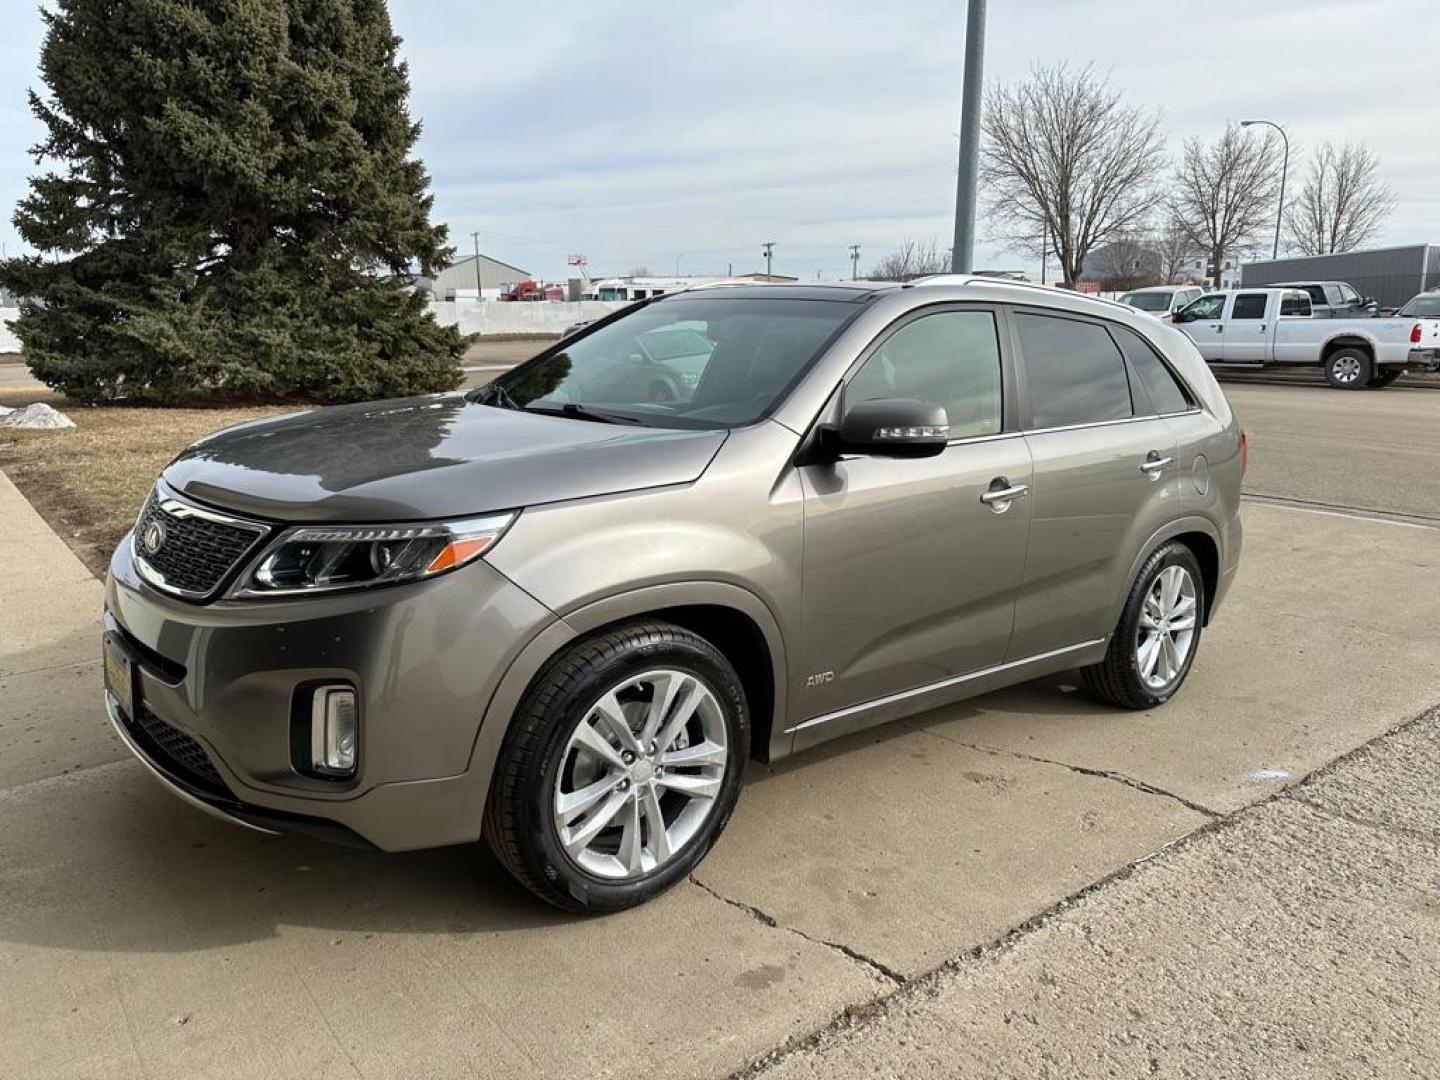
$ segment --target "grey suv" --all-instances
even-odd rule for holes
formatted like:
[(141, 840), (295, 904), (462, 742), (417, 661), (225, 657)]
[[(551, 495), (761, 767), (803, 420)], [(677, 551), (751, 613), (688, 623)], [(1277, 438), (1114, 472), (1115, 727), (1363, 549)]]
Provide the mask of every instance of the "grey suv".
[(735, 806), (747, 757), (771, 762), (829, 739), (1006, 685), (1077, 666), (1098, 696), (1123, 708), (1154, 708), (1178, 691), (1237, 566), (1244, 438), (1211, 373), (1184, 335), (1122, 305), (994, 279), (946, 277), (907, 286), (726, 287), (669, 295), (599, 321), (475, 392), (325, 409), (237, 426), (197, 442), (169, 465), (111, 563), (104, 616), (106, 703), (119, 736), (172, 791), (200, 808), (263, 831), (305, 831), (391, 851), (488, 839), (502, 862), (543, 899), (572, 910), (605, 911), (639, 903), (684, 877), (715, 842)]

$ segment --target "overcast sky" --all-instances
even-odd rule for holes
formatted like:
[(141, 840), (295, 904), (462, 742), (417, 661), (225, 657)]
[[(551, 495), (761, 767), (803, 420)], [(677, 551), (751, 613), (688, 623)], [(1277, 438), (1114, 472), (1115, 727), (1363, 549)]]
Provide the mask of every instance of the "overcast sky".
[[(413, 115), (425, 124), (419, 151), (434, 178), (436, 213), (463, 252), (478, 227), (483, 251), (541, 276), (565, 277), (567, 253), (588, 254), (593, 274), (625, 273), (642, 264), (659, 274), (720, 272), (762, 270), (761, 241), (775, 240), (775, 271), (807, 278), (849, 276), (847, 245), (862, 244), (861, 270), (907, 237), (949, 243), (952, 225), (964, 20), (964, 0), (804, 2), (729, 0), (722, 4), (454, 3), (447, 0), (391, 0), (392, 16), (410, 66)], [(1173, 154), (1186, 136), (1215, 137), (1229, 121), (1260, 115), (1289, 127), (1293, 179), (1321, 141), (1364, 140), (1378, 155), (1399, 203), (1378, 243), (1440, 242), (1440, 0), (1265, 1), (1209, 0), (1198, 6), (1149, 1), (991, 0), (985, 59), (986, 81), (1021, 79), (1035, 63), (1095, 63), (1134, 104), (1162, 108)], [(13, 11), (0, 44), (0, 239), (14, 252), (19, 242), (8, 218), (32, 166), (27, 151), (39, 135), (23, 96), (37, 81), (40, 20), (25, 0), (3, 0)], [(982, 209), (976, 266), (1028, 266), (1027, 259), (987, 243)]]

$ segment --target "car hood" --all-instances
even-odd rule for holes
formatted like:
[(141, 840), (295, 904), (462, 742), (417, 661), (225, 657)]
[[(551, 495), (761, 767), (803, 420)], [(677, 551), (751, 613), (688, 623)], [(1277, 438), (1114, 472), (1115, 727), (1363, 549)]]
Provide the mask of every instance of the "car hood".
[(359, 522), (456, 517), (530, 505), (691, 482), (700, 476), (723, 442), (728, 432), (679, 430), (610, 424), (501, 409), (469, 402), (459, 394), (334, 407), (246, 423), (207, 436), (180, 454), (161, 474), (168, 486), (194, 499), (244, 514), (285, 521)]

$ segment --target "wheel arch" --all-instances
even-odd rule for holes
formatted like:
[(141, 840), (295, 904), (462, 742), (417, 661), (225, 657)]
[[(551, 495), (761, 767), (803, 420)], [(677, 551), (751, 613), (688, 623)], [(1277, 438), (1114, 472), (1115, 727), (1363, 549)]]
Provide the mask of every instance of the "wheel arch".
[(1202, 625), (1208, 625), (1220, 582), (1220, 532), (1214, 522), (1202, 516), (1188, 516), (1169, 523), (1155, 532), (1140, 547), (1125, 578), (1112, 612), (1111, 627), (1117, 622), (1143, 565), (1161, 545), (1174, 541), (1184, 543), (1192, 551), (1201, 567), (1206, 601)]
[(510, 722), (525, 693), (553, 657), (576, 641), (624, 623), (643, 620), (669, 621), (705, 637), (725, 654), (738, 673), (751, 708), (752, 756), (765, 762), (784, 755), (790, 741), (778, 719), (783, 714), (786, 671), (782, 634), (770, 608), (755, 594), (726, 582), (702, 581), (651, 586), (611, 596), (566, 613), (536, 635), (509, 666), (486, 707), (472, 751), (468, 772), (476, 783), (482, 808)]
[(1356, 348), (1368, 354), (1373, 361), (1376, 354), (1375, 342), (1364, 335), (1353, 331), (1347, 331), (1326, 340), (1322, 345), (1319, 362), (1323, 365), (1334, 353), (1347, 348)]

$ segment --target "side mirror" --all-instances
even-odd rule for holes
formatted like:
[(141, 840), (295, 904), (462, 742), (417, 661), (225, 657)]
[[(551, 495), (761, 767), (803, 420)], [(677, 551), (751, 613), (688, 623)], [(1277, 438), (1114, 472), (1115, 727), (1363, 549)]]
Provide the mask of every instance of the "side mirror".
[(1190, 317), (1183, 308), (1174, 312), (1171, 317), (1171, 321), (1175, 323), (1182, 323), (1190, 321)]
[(880, 456), (917, 458), (938, 455), (947, 447), (949, 436), (948, 418), (943, 407), (912, 399), (889, 398), (858, 402), (847, 409), (831, 444), (837, 452)]

